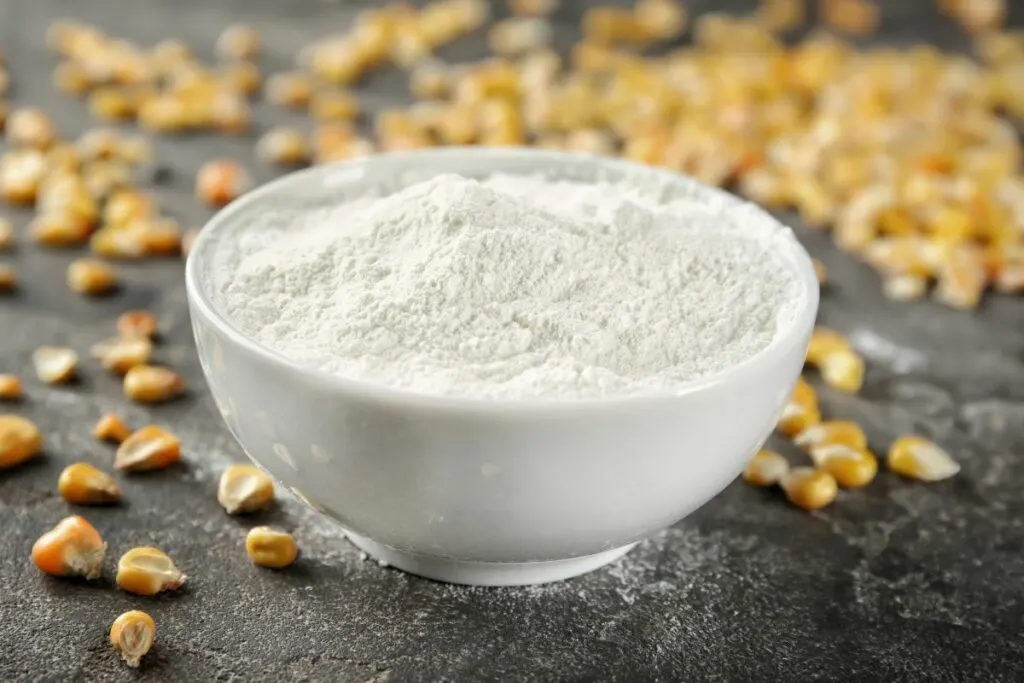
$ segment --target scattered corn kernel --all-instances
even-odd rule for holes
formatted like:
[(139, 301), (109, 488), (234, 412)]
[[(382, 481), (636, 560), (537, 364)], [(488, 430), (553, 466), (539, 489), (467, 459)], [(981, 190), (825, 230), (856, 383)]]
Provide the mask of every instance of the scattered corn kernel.
[(61, 473), (58, 480), (58, 492), (69, 503), (81, 505), (93, 505), (114, 503), (121, 499), (121, 492), (114, 479), (104, 472), (87, 463), (79, 462), (67, 466)]
[(923, 438), (915, 436), (905, 436), (897, 439), (890, 446), (887, 461), (889, 469), (905, 477), (928, 482), (940, 481), (954, 476), (960, 471), (960, 467), (948, 453), (935, 444)]
[(23, 108), (12, 111), (8, 116), (6, 123), (6, 135), (9, 142), (13, 145), (19, 147), (29, 147), (39, 149), (45, 149), (49, 147), (56, 141), (57, 135), (55, 127), (49, 117), (39, 109), (33, 108)]
[(743, 474), (744, 480), (755, 486), (764, 487), (778, 484), (781, 479), (789, 470), (789, 463), (784, 457), (775, 451), (767, 450), (760, 450), (748, 464)]
[(75, 378), (77, 372), (78, 358), (76, 351), (66, 347), (56, 347), (44, 346), (36, 349), (33, 353), (32, 360), (38, 379), (47, 384), (60, 384), (68, 382)]
[(359, 100), (353, 93), (342, 90), (326, 90), (315, 93), (309, 104), (309, 110), (314, 119), (321, 121), (350, 121), (356, 119), (361, 111), (361, 104)]
[(908, 301), (920, 299), (927, 293), (928, 282), (925, 277), (912, 274), (888, 276), (883, 282), (883, 293), (886, 298), (895, 301)]
[(73, 261), (69, 266), (67, 272), (67, 283), (72, 290), (78, 293), (93, 296), (109, 293), (117, 287), (118, 281), (116, 270), (110, 265), (98, 260), (89, 258), (84, 258)]
[(267, 131), (257, 144), (257, 155), (269, 163), (286, 166), (296, 166), (303, 165), (309, 162), (312, 152), (306, 137), (300, 130), (292, 128), (277, 128)]
[(827, 472), (807, 467), (797, 467), (792, 469), (782, 477), (780, 484), (788, 499), (795, 505), (806, 510), (816, 510), (824, 507), (834, 502), (838, 494), (838, 484), (835, 478)]
[(180, 460), (180, 443), (177, 437), (157, 425), (149, 425), (132, 432), (120, 445), (115, 453), (114, 468), (125, 471), (144, 471), (167, 468)]
[(0, 470), (15, 467), (37, 456), (41, 451), (43, 443), (43, 438), (41, 433), (34, 423), (27, 419), (16, 415), (0, 415)]
[(848, 420), (829, 420), (808, 427), (794, 437), (794, 443), (805, 450), (811, 452), (826, 446), (843, 445), (858, 449), (867, 449), (867, 437), (862, 428), (855, 422)]
[(120, 416), (115, 413), (107, 413), (101, 417), (94, 428), (94, 434), (98, 440), (120, 444), (130, 436), (131, 431)]
[(120, 315), (117, 321), (117, 329), (118, 333), (121, 337), (126, 339), (135, 338), (153, 339), (157, 333), (157, 321), (155, 316), (148, 311), (142, 310), (131, 310)]
[(248, 173), (236, 162), (222, 159), (206, 163), (199, 171), (196, 182), (196, 196), (212, 206), (222, 206), (227, 204), (250, 189), (252, 181)]
[(847, 393), (855, 393), (860, 390), (863, 385), (865, 370), (865, 364), (863, 358), (852, 350), (847, 350), (828, 355), (817, 365), (825, 383), (834, 388)]
[(0, 293), (12, 292), (17, 286), (17, 277), (13, 267), (5, 264), (0, 264)]
[(876, 31), (879, 23), (879, 9), (872, 0), (821, 0), (819, 14), (823, 22), (841, 32), (857, 36), (868, 35)]
[(218, 56), (226, 60), (242, 60), (253, 59), (259, 55), (261, 47), (260, 36), (254, 28), (241, 24), (233, 24), (224, 29), (218, 38), (216, 44), (216, 51)]
[(155, 624), (152, 618), (143, 611), (133, 610), (121, 614), (112, 624), (110, 630), (110, 642), (128, 666), (135, 668), (139, 667), (142, 658), (151, 649), (154, 642), (156, 633)]
[(22, 396), (22, 384), (20, 378), (12, 374), (0, 374), (0, 401), (15, 402), (20, 400)]
[(17, 149), (0, 156), (0, 195), (9, 203), (21, 205), (34, 203), (41, 183), (48, 169), (48, 165), (44, 154), (35, 149)]
[(821, 422), (821, 416), (816, 392), (801, 376), (797, 381), (792, 394), (783, 411), (776, 428), (783, 434), (792, 437)]
[[(142, 364), (130, 368), (125, 375), (123, 385), (124, 394), (129, 398), (139, 403), (158, 403), (170, 400), (178, 396), (186, 390), (186, 383), (182, 377), (168, 368)], [(144, 340), (125, 340), (125, 342), (138, 343)]]
[(286, 72), (271, 75), (266, 82), (264, 90), (267, 101), (279, 106), (295, 109), (302, 109), (308, 106), (313, 96), (315, 90), (314, 83), (310, 76), (302, 72)]
[(127, 592), (142, 596), (152, 596), (164, 591), (175, 590), (185, 583), (187, 577), (176, 566), (167, 554), (155, 547), (136, 547), (126, 552), (118, 561), (116, 580), (117, 586)]
[(845, 337), (833, 330), (819, 326), (814, 329), (811, 337), (806, 356), (806, 362), (817, 367), (827, 357), (837, 352), (847, 351), (851, 348)]
[(255, 63), (244, 62), (235, 62), (225, 65), (221, 70), (221, 79), (234, 91), (247, 96), (253, 96), (258, 93), (262, 85), (262, 74)]
[(859, 488), (865, 486), (875, 478), (878, 470), (877, 458), (867, 449), (850, 446), (846, 444), (830, 444), (814, 448), (811, 452), (811, 457), (817, 467), (832, 475), (842, 488)]
[(560, 0), (508, 0), (508, 5), (509, 9), (513, 14), (527, 16), (547, 16), (555, 12), (560, 4)]
[(494, 23), (488, 34), (488, 42), (491, 49), (497, 54), (510, 56), (517, 55), (546, 46), (551, 42), (553, 34), (551, 25), (546, 19), (535, 17), (514, 17)]
[(33, 563), (44, 573), (55, 576), (79, 576), (88, 579), (96, 579), (101, 576), (106, 544), (97, 530), (82, 517), (76, 515), (67, 517), (60, 522), (52, 529), (41, 536), (34, 544), (31, 553)]
[(66, 94), (77, 96), (84, 95), (96, 86), (87, 69), (80, 63), (76, 61), (66, 61), (58, 65), (53, 73), (53, 83), (57, 90)]
[(271, 568), (283, 568), (292, 564), (298, 556), (298, 549), (294, 538), (286, 532), (266, 526), (259, 526), (251, 529), (248, 533), (246, 540), (246, 547), (249, 557), (256, 565)]
[(0, 216), (0, 251), (6, 251), (12, 249), (15, 243), (13, 224), (7, 219)]
[(231, 465), (225, 469), (220, 478), (217, 497), (220, 504), (230, 514), (250, 513), (264, 509), (270, 506), (274, 500), (274, 487), (272, 479), (264, 472), (258, 468), (250, 465)]
[(113, 191), (107, 200), (103, 213), (103, 221), (106, 226), (117, 227), (125, 227), (137, 220), (151, 217), (157, 214), (157, 205), (152, 197), (133, 189), (123, 188)]
[(28, 226), (28, 231), (32, 240), (38, 244), (50, 247), (61, 248), (82, 246), (89, 238), (90, 227), (78, 220), (73, 216), (63, 212), (48, 212), (37, 216)]

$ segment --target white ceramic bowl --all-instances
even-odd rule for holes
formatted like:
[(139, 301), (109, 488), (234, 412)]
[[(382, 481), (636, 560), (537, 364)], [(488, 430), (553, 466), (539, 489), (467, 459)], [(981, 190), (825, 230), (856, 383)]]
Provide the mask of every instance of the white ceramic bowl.
[[(399, 188), (444, 171), (479, 177), (493, 173), (548, 173), (557, 178), (611, 180), (637, 174), (675, 196), (702, 194), (724, 204), (742, 204), (738, 199), (679, 175), (611, 159), (525, 149), (497, 150), (459, 148), (386, 155), (294, 173), (251, 192), (215, 216), (200, 234), (187, 263), (187, 291), (201, 364), (224, 420), (249, 456), (308, 503), (340, 523), (354, 543), (375, 558), (413, 573), (448, 582), (488, 585), (530, 584), (565, 578), (589, 571), (620, 557), (641, 539), (683, 518), (728, 486), (769, 435), (800, 372), (818, 306), (818, 287), (810, 258), (788, 229), (774, 243), (805, 289), (805, 306), (763, 352), (725, 372), (693, 382), (675, 395), (570, 401), (488, 401), (426, 396), (332, 376), (301, 366), (239, 333), (219, 307), (215, 285), (234, 236), (247, 229), (253, 215), (280, 210), (293, 210), (354, 197), (373, 184)], [(742, 208), (752, 221), (773, 221), (759, 209)]]

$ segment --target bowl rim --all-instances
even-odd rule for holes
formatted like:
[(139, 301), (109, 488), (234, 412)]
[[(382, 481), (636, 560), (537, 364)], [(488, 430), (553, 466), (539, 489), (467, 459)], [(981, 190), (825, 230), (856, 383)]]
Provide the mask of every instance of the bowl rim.
[[(283, 371), (296, 374), (312, 384), (397, 406), (422, 409), (457, 410), (484, 413), (560, 414), (608, 409), (636, 408), (665, 403), (735, 380), (759, 367), (772, 364), (788, 354), (796, 344), (804, 345), (816, 318), (820, 295), (819, 285), (811, 257), (791, 229), (764, 209), (722, 189), (706, 185), (686, 175), (667, 169), (600, 155), (523, 147), (487, 148), (462, 146), (388, 152), (297, 170), (274, 179), (237, 198), (214, 214), (201, 228), (186, 260), (185, 274), (186, 294), (193, 309), (192, 316), (197, 312), (233, 343), (265, 362)], [(804, 294), (804, 305), (762, 351), (718, 372), (681, 384), (670, 392), (646, 393), (578, 398), (485, 398), (417, 392), (376, 382), (332, 374), (306, 366), (248, 336), (220, 312), (202, 284), (200, 261), (207, 244), (223, 226), (230, 225), (235, 215), (289, 185), (326, 176), (384, 160), (390, 163), (409, 162), (409, 168), (428, 168), (431, 159), (476, 155), (485, 158), (515, 158), (532, 157), (538, 161), (589, 163), (599, 168), (654, 175), (671, 184), (683, 180), (700, 186), (703, 191), (730, 204), (747, 205), (779, 225), (778, 237), (771, 242), (791, 263)]]

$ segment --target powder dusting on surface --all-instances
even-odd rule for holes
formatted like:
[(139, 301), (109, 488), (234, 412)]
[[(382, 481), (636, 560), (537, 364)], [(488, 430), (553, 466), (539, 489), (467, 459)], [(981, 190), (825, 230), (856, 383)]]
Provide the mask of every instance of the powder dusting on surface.
[(282, 226), (278, 218), (246, 227), (233, 246), (240, 254), (237, 267), (221, 285), (223, 308), (235, 325), (261, 343), (305, 365), (342, 376), (425, 394), (501, 399), (576, 398), (667, 392), (695, 379), (717, 373), (762, 351), (805, 301), (793, 265), (772, 252), (771, 239), (784, 229), (776, 224), (745, 226), (729, 222), (722, 207), (714, 210), (693, 200), (661, 202), (617, 185), (555, 181), (538, 177), (505, 175), (476, 180), (446, 173), (382, 198), (362, 199), (309, 213)]

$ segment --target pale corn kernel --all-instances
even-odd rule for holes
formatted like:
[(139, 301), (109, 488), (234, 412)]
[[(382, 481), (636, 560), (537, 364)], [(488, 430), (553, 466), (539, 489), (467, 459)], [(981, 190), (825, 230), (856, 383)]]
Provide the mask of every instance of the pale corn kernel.
[(889, 469), (905, 477), (928, 482), (940, 481), (954, 476), (960, 471), (960, 467), (947, 452), (935, 444), (921, 437), (913, 436), (905, 436), (897, 439), (891, 444), (887, 459)]
[(358, 118), (361, 112), (361, 104), (359, 100), (353, 93), (343, 90), (326, 90), (315, 93), (309, 102), (309, 110), (314, 119), (321, 121), (350, 121)]
[(83, 179), (88, 192), (94, 197), (100, 199), (106, 198), (117, 189), (129, 186), (133, 183), (131, 166), (118, 159), (93, 161), (83, 169)]
[(281, 127), (269, 130), (260, 139), (257, 144), (257, 155), (266, 162), (277, 165), (286, 166), (299, 166), (309, 163), (312, 151), (306, 135), (298, 129)]
[(180, 461), (180, 443), (177, 437), (157, 425), (148, 425), (133, 432), (120, 444), (115, 454), (114, 469), (131, 472), (164, 469)]
[(1001, 26), (1005, 23), (1008, 10), (1006, 0), (947, 0), (941, 4), (946, 13), (972, 33), (978, 33)]
[(189, 127), (190, 106), (184, 98), (176, 94), (166, 93), (143, 101), (140, 105), (137, 116), (140, 127), (153, 132), (179, 132)]
[(250, 131), (252, 124), (252, 114), (248, 101), (240, 94), (229, 91), (225, 91), (216, 94), (208, 104), (211, 122), (216, 129), (225, 135), (240, 135)]
[(7, 251), (13, 249), (15, 245), (14, 229), (11, 221), (3, 217), (0, 217), (0, 251)]
[(434, 59), (425, 59), (417, 64), (410, 72), (409, 81), (409, 87), (412, 94), (419, 99), (440, 99), (444, 97), (450, 92), (452, 81), (451, 69), (441, 61)]
[(219, 481), (217, 500), (229, 514), (241, 514), (254, 512), (268, 508), (274, 501), (274, 485), (272, 479), (264, 472), (258, 468), (250, 465), (231, 465), (224, 470)]
[(100, 256), (115, 259), (130, 259), (139, 258), (145, 255), (146, 247), (144, 237), (140, 231), (132, 229), (104, 228), (92, 235), (89, 244), (91, 251)]
[(69, 213), (50, 211), (37, 216), (28, 226), (29, 235), (33, 242), (43, 246), (59, 248), (74, 247), (80, 246), (88, 241), (91, 230), (90, 226)]
[(523, 88), (528, 92), (542, 92), (553, 87), (562, 69), (562, 60), (558, 53), (550, 49), (542, 49), (529, 52), (519, 60), (518, 65), (520, 72), (520, 78)]
[(871, 0), (821, 0), (819, 7), (819, 16), (822, 22), (841, 32), (856, 36), (868, 35), (876, 31), (880, 20), (880, 14), (878, 6)]
[(19, 147), (29, 147), (44, 150), (52, 145), (57, 139), (57, 132), (51, 120), (42, 110), (34, 108), (23, 108), (12, 111), (8, 116), (6, 123), (6, 136), (11, 145)]
[(0, 264), (0, 293), (6, 293), (13, 292), (17, 287), (17, 277), (13, 267), (5, 264)]
[[(125, 375), (123, 385), (124, 394), (132, 400), (141, 403), (158, 403), (170, 400), (178, 396), (186, 390), (186, 383), (180, 375), (167, 368), (148, 365), (135, 365)], [(131, 340), (133, 344), (144, 340)]]
[(820, 361), (817, 366), (823, 380), (831, 387), (847, 393), (856, 393), (862, 388), (865, 374), (865, 363), (862, 357), (852, 350), (846, 350), (829, 354)]
[(40, 185), (48, 170), (48, 166), (45, 155), (37, 149), (19, 149), (3, 154), (0, 158), (0, 195), (9, 203), (21, 205), (35, 202)]
[(314, 82), (310, 76), (302, 72), (285, 72), (271, 75), (266, 81), (264, 91), (266, 99), (271, 103), (280, 106), (295, 109), (303, 109), (308, 107), (315, 91)]
[(878, 462), (874, 454), (864, 448), (859, 448), (844, 444), (831, 444), (817, 447), (810, 452), (816, 467), (832, 475), (840, 486), (844, 488), (858, 488), (868, 485), (875, 477), (878, 470)]
[(136, 220), (154, 216), (157, 212), (157, 205), (154, 199), (140, 191), (128, 188), (122, 188), (114, 191), (107, 200), (103, 213), (103, 221), (105, 226), (118, 227), (124, 227)]
[(920, 299), (927, 293), (928, 281), (926, 277), (910, 274), (887, 276), (883, 282), (883, 293), (886, 298), (895, 301), (910, 301)]
[(298, 556), (298, 549), (294, 538), (286, 532), (266, 526), (253, 527), (248, 533), (246, 540), (246, 550), (253, 563), (259, 566), (271, 568), (283, 568), (292, 564)]
[(136, 336), (134, 337), (117, 337), (93, 345), (90, 350), (91, 355), (101, 361), (102, 366), (107, 370), (119, 375), (124, 375), (134, 368), (145, 365), (151, 357), (153, 348), (149, 338)]
[(116, 271), (112, 266), (96, 259), (84, 258), (73, 261), (69, 266), (67, 272), (67, 283), (72, 290), (78, 293), (91, 296), (106, 294), (114, 290), (118, 284), (118, 279)]
[(792, 469), (781, 478), (780, 485), (789, 501), (800, 508), (807, 510), (816, 510), (824, 507), (834, 502), (838, 494), (838, 483), (832, 475), (826, 472), (808, 467), (797, 467)]
[(241, 24), (234, 24), (225, 28), (216, 41), (215, 49), (218, 56), (225, 60), (242, 60), (253, 59), (259, 55), (261, 47), (260, 36), (254, 28)]
[(637, 0), (634, 11), (639, 24), (647, 30), (651, 36), (659, 40), (665, 40), (677, 37), (685, 30), (688, 18), (685, 7), (676, 0)]
[(827, 284), (828, 276), (827, 269), (824, 263), (818, 259), (813, 259), (812, 262), (819, 285), (823, 285)]
[(789, 463), (783, 456), (774, 451), (762, 449), (750, 460), (743, 474), (744, 480), (754, 486), (763, 487), (776, 485), (789, 470)]
[(488, 43), (491, 50), (497, 54), (509, 56), (517, 55), (546, 46), (551, 42), (553, 34), (551, 24), (545, 19), (533, 17), (513, 17), (495, 23), (490, 29), (488, 36)]
[(37, 377), (46, 384), (60, 384), (68, 382), (75, 378), (77, 372), (78, 358), (77, 353), (72, 349), (65, 347), (58, 347), (44, 346), (36, 349), (33, 353), (32, 360)]
[(82, 517), (75, 515), (67, 517), (41, 536), (33, 545), (31, 555), (33, 563), (44, 573), (55, 576), (79, 576), (91, 580), (101, 577), (104, 556), (107, 547), (98, 531)]
[(0, 401), (13, 402), (19, 401), (22, 397), (22, 382), (18, 376), (11, 374), (0, 374)]
[(133, 668), (138, 668), (142, 658), (152, 647), (155, 641), (156, 633), (155, 624), (152, 618), (144, 612), (136, 610), (131, 610), (120, 615), (111, 626), (109, 634), (111, 644), (127, 665)]
[(851, 350), (850, 346), (846, 339), (837, 331), (819, 326), (814, 328), (809, 344), (806, 356), (806, 362), (812, 365), (817, 366), (827, 357), (839, 352)]
[(224, 206), (251, 188), (252, 181), (247, 171), (236, 162), (224, 159), (208, 162), (201, 167), (196, 180), (196, 194), (198, 198), (215, 207)]
[(509, 10), (514, 14), (524, 16), (548, 16), (555, 12), (560, 4), (560, 0), (507, 0)]
[(220, 70), (220, 78), (228, 87), (236, 92), (250, 97), (255, 95), (260, 91), (262, 84), (262, 73), (256, 64), (249, 62), (235, 62), (223, 66)]
[(120, 416), (115, 413), (107, 413), (100, 418), (94, 428), (94, 436), (99, 440), (119, 444), (130, 436), (131, 431)]
[(179, 39), (165, 39), (155, 44), (150, 51), (150, 59), (156, 68), (163, 73), (168, 73), (172, 68), (188, 62), (193, 59), (192, 49), (185, 43)]
[(67, 466), (61, 473), (58, 480), (58, 491), (62, 498), (70, 503), (80, 505), (95, 505), (115, 503), (121, 499), (121, 491), (113, 478), (109, 475), (88, 463), (80, 462)]
[(829, 420), (809, 427), (794, 437), (795, 444), (807, 451), (811, 452), (820, 447), (836, 445), (843, 445), (859, 449), (867, 449), (867, 438), (862, 428), (855, 422), (848, 420)]
[(769, 30), (776, 32), (787, 32), (796, 28), (803, 24), (806, 19), (806, 0), (761, 0), (755, 15), (757, 22)]
[(153, 547), (135, 547), (123, 554), (118, 562), (116, 581), (117, 586), (124, 591), (141, 596), (152, 596), (165, 591), (175, 590), (185, 583), (187, 577), (175, 565), (171, 558), (165, 552)]
[(813, 387), (800, 377), (797, 381), (792, 394), (784, 409), (777, 425), (777, 429), (786, 436), (795, 436), (808, 428), (821, 422), (821, 416), (818, 404), (818, 399)]
[(43, 437), (37, 426), (28, 419), (12, 414), (0, 415), (0, 470), (11, 468), (21, 464), (37, 456), (41, 451), (43, 443)]
[(155, 316), (148, 311), (142, 310), (130, 310), (120, 315), (117, 321), (117, 329), (118, 333), (121, 337), (126, 339), (135, 338), (153, 339), (157, 333), (157, 320)]

